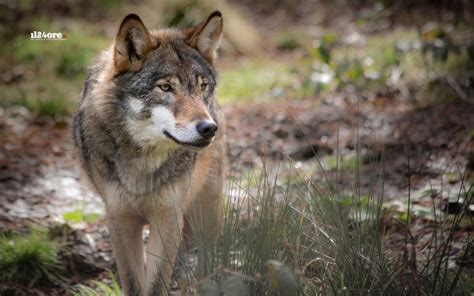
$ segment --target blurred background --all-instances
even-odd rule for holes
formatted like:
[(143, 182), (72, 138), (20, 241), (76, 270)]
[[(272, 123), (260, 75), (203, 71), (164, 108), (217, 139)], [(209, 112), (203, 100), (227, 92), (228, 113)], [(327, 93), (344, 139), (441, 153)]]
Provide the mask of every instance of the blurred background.
[[(0, 0), (0, 233), (0, 295), (68, 293), (79, 283), (83, 294), (105, 291), (112, 294), (118, 289), (108, 270), (115, 271), (107, 231), (103, 223), (103, 207), (98, 196), (82, 184), (72, 143), (70, 125), (88, 67), (99, 52), (112, 43), (121, 20), (129, 13), (137, 13), (148, 28), (175, 27), (183, 28), (197, 24), (216, 8), (224, 14), (224, 36), (216, 66), (219, 73), (218, 99), (227, 114), (231, 175), (241, 177), (260, 172), (266, 161), (282, 163), (302, 171), (313, 180), (319, 180), (326, 172), (343, 191), (342, 203), (351, 203), (357, 195), (359, 207), (375, 191), (384, 196), (384, 207), (389, 210), (389, 216), (408, 225), (417, 238), (412, 247), (423, 254), (433, 237), (430, 231), (440, 212), (446, 214), (466, 213), (453, 235), (455, 240), (446, 261), (450, 269), (466, 267), (468, 283), (473, 286), (472, 250), (465, 251), (472, 241), (474, 146), (474, 2), (466, 0), (386, 0), (382, 1), (266, 0), (259, 1), (189, 0), (101, 0), (97, 1), (71, 0), (34, 1), (30, 0)], [(30, 32), (59, 32), (67, 36), (65, 40), (30, 40)], [(403, 236), (397, 227), (391, 227), (393, 232), (386, 244), (396, 249)], [(383, 186), (374, 189), (374, 173), (383, 174)], [(375, 162), (383, 162), (383, 166), (370, 166)]]

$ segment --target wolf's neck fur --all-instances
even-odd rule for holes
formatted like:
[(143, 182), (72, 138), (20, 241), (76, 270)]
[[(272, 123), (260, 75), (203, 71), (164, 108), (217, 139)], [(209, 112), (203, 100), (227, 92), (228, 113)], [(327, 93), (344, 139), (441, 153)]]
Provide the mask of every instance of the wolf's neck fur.
[(181, 147), (170, 151), (158, 153), (147, 153), (136, 156), (132, 155), (118, 155), (115, 163), (118, 181), (124, 188), (127, 192), (133, 195), (147, 195), (157, 193), (162, 190), (165, 184), (169, 185), (179, 178), (190, 172), (193, 166), (198, 152), (192, 151)]

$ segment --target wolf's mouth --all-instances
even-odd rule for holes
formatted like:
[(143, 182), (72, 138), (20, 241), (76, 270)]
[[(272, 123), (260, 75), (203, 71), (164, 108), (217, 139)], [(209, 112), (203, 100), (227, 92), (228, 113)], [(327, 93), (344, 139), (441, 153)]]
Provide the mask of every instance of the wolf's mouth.
[(170, 134), (168, 131), (164, 130), (164, 135), (175, 142), (180, 145), (194, 147), (198, 148), (202, 148), (208, 146), (212, 141), (212, 139), (207, 140), (203, 140), (194, 142), (184, 142), (179, 140)]

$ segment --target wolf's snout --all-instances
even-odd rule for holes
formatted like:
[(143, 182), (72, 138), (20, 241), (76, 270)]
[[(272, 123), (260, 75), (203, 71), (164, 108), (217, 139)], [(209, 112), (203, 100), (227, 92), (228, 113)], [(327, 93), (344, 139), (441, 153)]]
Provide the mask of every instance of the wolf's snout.
[(205, 120), (198, 122), (198, 125), (197, 123), (196, 128), (198, 132), (203, 138), (208, 139), (214, 137), (215, 133), (216, 132), (218, 128), (217, 124), (211, 121)]

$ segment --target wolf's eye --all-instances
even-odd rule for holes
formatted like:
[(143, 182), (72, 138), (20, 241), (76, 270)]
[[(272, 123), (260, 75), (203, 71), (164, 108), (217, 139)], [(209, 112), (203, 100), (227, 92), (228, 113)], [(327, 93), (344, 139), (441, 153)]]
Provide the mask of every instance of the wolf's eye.
[(158, 86), (162, 91), (167, 92), (171, 91), (172, 89), (171, 85), (169, 84), (162, 84), (158, 85)]
[(204, 82), (202, 82), (201, 85), (201, 90), (203, 91), (207, 88), (208, 84)]

